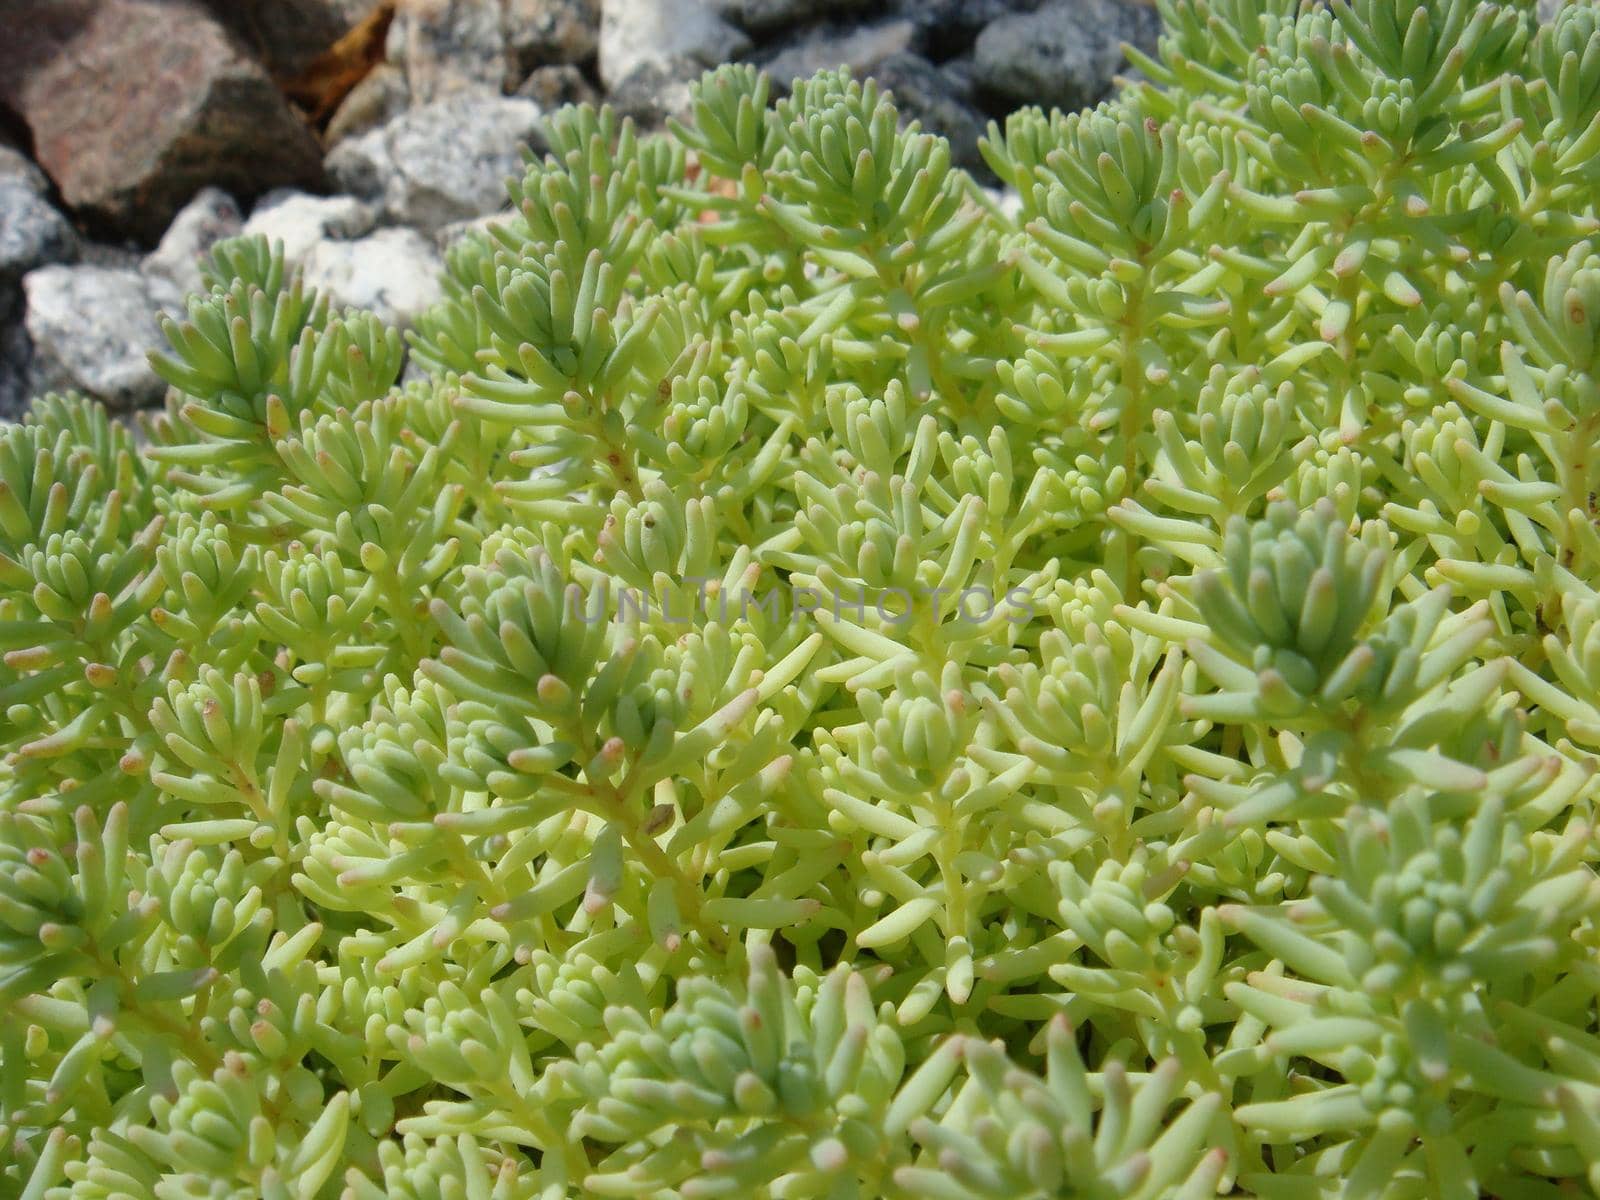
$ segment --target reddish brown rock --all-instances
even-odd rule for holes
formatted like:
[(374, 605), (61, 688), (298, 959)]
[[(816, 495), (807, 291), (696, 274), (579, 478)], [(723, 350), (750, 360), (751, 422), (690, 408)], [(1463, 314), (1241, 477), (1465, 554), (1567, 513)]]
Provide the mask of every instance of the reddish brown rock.
[(205, 184), (214, 184), (245, 200), (277, 185), (315, 185), (322, 174), (316, 138), (238, 41), (193, 0), (0, 0), (0, 97), (29, 127), (37, 160), (56, 183), (66, 204), (94, 228), (154, 243), (177, 211)]
[(264, 62), (272, 74), (281, 79), (294, 79), (305, 73), (315, 61), (365, 20), (379, 4), (377, 0), (203, 0), (207, 7), (243, 40)]

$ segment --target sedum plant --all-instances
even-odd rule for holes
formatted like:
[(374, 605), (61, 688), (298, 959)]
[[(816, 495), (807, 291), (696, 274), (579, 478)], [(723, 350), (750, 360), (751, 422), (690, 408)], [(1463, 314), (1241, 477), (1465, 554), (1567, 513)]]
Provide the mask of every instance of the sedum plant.
[(451, 251), (445, 299), (404, 342), (367, 313), (332, 311), (263, 242), (224, 242), (154, 363), (173, 390), (139, 440), (81, 398), (46, 396), (0, 442), (0, 1196), (42, 1200), (560, 1200), (567, 1197), (1197, 1200), (1212, 1196), (1558, 1200), (1600, 1187), (1600, 894), (1594, 821), (1600, 741), (1600, 173), (1600, 7), (1572, 3), (1541, 28), (1531, 5), (1439, 0), (1162, 0), (1162, 51), (1115, 100), (1083, 114), (1019, 112), (985, 146), (1017, 209), (994, 202), (872, 84), (825, 72), (775, 103), (757, 72), (727, 66), (699, 82), (692, 121), (647, 138), (606, 110), (563, 109), (501, 220)]

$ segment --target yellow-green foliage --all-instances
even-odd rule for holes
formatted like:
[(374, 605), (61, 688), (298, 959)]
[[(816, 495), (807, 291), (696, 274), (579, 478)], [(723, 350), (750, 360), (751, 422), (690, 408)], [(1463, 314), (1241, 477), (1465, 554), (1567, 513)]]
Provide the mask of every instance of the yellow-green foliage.
[(330, 312), (262, 242), (225, 243), (157, 365), (174, 390), (143, 446), (85, 401), (47, 396), (0, 443), (0, 1195), (31, 1200), (737, 1198), (1452, 1200), (1573, 1197), (1600, 1185), (1600, 889), (1593, 822), (1600, 729), (1600, 371), (1600, 8), (1575, 4), (1541, 30), (1530, 5), (1443, 0), (1160, 0), (1168, 31), (1144, 81), (1093, 113), (1017, 113), (985, 150), (1021, 212), (983, 194), (872, 85), (824, 73), (773, 107), (756, 72), (726, 67), (698, 85), (693, 124), (653, 138), (586, 108), (559, 112), (504, 221), (451, 252), (446, 301), (403, 343), (368, 314)]

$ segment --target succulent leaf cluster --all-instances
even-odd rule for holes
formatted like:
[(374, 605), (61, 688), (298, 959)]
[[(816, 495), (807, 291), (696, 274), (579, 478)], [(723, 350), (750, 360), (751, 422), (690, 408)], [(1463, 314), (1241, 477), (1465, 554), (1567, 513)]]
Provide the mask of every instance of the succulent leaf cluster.
[(333, 310), (262, 241), (223, 242), (154, 364), (172, 391), (137, 436), (80, 397), (44, 396), (0, 443), (0, 1196), (39, 1200), (562, 1200), (566, 1197), (1197, 1200), (1212, 1196), (1556, 1200), (1600, 1188), (1600, 781), (1600, 8), (1443, 0), (1159, 0), (1167, 32), (1117, 98), (1087, 113), (1017, 112), (984, 146), (1020, 207), (997, 204), (872, 83), (824, 72), (777, 100), (753, 68), (722, 67), (695, 86), (692, 120), (647, 137), (608, 110), (562, 109), (499, 221), (451, 250), (443, 300), (405, 339), (365, 312)]

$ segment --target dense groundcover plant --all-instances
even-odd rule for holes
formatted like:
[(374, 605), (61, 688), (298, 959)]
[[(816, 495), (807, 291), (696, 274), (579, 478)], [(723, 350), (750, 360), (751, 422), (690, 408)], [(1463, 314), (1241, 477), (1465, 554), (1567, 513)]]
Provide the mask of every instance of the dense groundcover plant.
[(1146, 79), (1092, 113), (1017, 113), (986, 149), (1022, 211), (1000, 210), (870, 84), (826, 73), (774, 105), (754, 71), (725, 67), (699, 84), (693, 125), (645, 138), (603, 111), (559, 112), (504, 221), (454, 248), (446, 300), (415, 332), (404, 383), (401, 339), (366, 313), (329, 311), (263, 243), (225, 243), (157, 365), (174, 390), (143, 446), (86, 401), (48, 396), (0, 437), (0, 1194), (38, 1200), (150, 1197), (549, 1200), (566, 1197), (1289, 1198), (1567, 1197), (1600, 1185), (1600, 887), (1593, 820), (1600, 727), (1600, 219), (1600, 8), (1573, 5), (1542, 30), (1529, 6), (1437, 0), (1161, 0), (1167, 31)]

